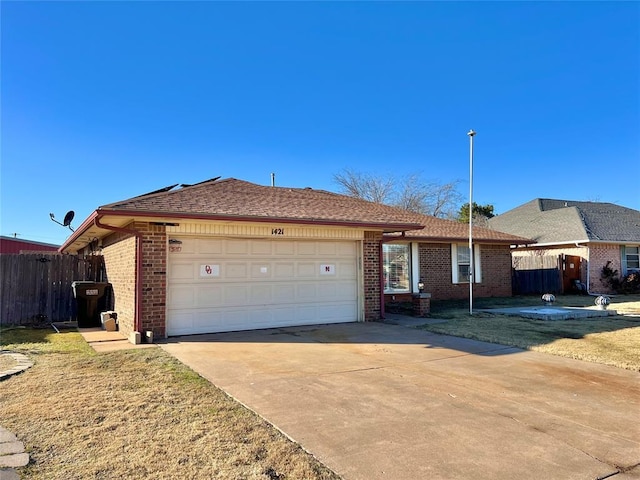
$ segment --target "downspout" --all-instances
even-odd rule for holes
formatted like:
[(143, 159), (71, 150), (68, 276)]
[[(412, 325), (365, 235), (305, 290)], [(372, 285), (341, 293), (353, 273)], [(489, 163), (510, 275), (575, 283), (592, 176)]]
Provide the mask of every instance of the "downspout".
[(136, 230), (113, 226), (104, 224), (99, 221), (103, 217), (99, 214), (94, 220), (94, 225), (99, 228), (116, 232), (133, 235), (136, 239), (136, 278), (135, 307), (134, 330), (136, 332), (141, 332), (141, 309), (142, 287), (142, 233)]
[(585, 247), (587, 250), (587, 258), (586, 279), (586, 293), (589, 295), (598, 295), (596, 294), (592, 294), (590, 290), (590, 249), (588, 245), (581, 245), (577, 242), (576, 241), (575, 245), (577, 248), (581, 248)]
[(384, 285), (384, 271), (383, 264), (384, 260), (383, 255), (383, 247), (384, 239), (381, 239), (379, 243), (379, 268), (380, 298), (380, 314), (381, 320), (385, 320), (385, 308)]

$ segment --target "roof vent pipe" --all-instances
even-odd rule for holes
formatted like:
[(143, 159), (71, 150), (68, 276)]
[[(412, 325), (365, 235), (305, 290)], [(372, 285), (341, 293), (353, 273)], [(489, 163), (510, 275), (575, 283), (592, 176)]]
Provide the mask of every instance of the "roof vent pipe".
[(275, 173), (271, 173), (271, 187), (274, 187), (275, 185)]

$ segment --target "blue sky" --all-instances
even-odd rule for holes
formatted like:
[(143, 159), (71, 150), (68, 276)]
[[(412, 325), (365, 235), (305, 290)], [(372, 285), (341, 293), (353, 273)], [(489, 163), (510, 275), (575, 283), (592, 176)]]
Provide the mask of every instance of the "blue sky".
[(338, 190), (332, 176), (345, 168), (381, 175), (401, 175), (420, 171), (425, 180), (444, 183), (459, 180), (462, 195), (468, 196), (469, 128), (477, 131), (474, 146), (474, 200), (503, 212), (537, 197), (605, 201), (640, 209), (640, 2), (236, 2), (1, 2), (1, 234), (61, 244), (70, 232), (48, 220), (51, 211), (61, 220), (67, 210), (76, 211), (75, 227), (97, 207), (176, 183), (193, 183), (218, 176), (233, 177), (267, 185), (274, 171), (277, 185)]

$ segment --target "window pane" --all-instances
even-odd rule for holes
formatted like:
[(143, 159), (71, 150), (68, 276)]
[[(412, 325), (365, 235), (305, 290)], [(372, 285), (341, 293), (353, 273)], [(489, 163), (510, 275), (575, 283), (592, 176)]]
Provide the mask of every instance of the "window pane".
[(458, 268), (458, 281), (461, 283), (468, 283), (469, 281), (469, 272), (470, 266), (468, 265), (459, 265)]
[(409, 245), (405, 244), (383, 244), (383, 259), (384, 281), (385, 292), (410, 292), (410, 254)]
[(458, 245), (457, 248), (457, 258), (458, 264), (469, 264), (470, 262), (469, 248), (464, 246)]
[(628, 246), (625, 248), (626, 256), (626, 265), (628, 269), (636, 269), (640, 268), (640, 247), (635, 247)]

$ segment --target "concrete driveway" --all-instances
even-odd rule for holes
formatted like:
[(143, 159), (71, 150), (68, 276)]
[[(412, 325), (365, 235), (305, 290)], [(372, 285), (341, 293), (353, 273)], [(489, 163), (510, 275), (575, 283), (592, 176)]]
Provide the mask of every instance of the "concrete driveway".
[(640, 478), (640, 435), (640, 373), (496, 345), (423, 332), (411, 328), (373, 323), (357, 323), (172, 338), (161, 347), (280, 429), (345, 479), (602, 479), (614, 475), (615, 480)]

